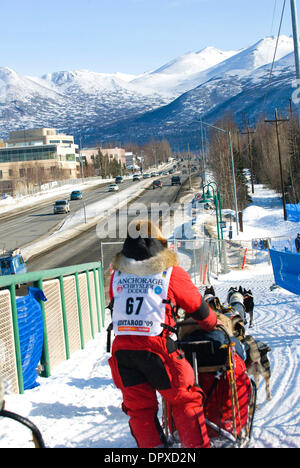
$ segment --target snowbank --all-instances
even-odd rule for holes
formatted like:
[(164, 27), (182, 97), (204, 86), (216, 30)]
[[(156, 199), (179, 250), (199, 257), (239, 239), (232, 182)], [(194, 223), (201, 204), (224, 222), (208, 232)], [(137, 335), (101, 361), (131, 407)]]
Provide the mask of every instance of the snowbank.
[(8, 195), (2, 199), (0, 198), (0, 215), (13, 211), (18, 210), (22, 210), (23, 208), (36, 207), (40, 203), (67, 193), (70, 194), (74, 190), (81, 190), (83, 191), (91, 188), (95, 186), (106, 184), (111, 182), (115, 179), (102, 179), (96, 178), (93, 180), (86, 181), (82, 184), (81, 179), (78, 179), (78, 183), (74, 184), (69, 184), (63, 185), (59, 187), (53, 187), (41, 192), (37, 192), (36, 194), (16, 197), (12, 197)]

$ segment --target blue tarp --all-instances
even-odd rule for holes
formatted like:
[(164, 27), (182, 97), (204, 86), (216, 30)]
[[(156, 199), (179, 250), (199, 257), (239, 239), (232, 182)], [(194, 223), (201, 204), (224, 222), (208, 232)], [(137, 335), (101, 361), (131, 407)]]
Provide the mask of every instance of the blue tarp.
[(39, 300), (45, 301), (46, 299), (41, 289), (29, 287), (27, 296), (21, 297), (16, 299), (20, 342), (21, 354), (22, 370), (24, 385), (24, 390), (28, 390), (37, 386), (36, 380), (37, 376), (36, 369), (40, 361), (43, 347), (43, 321), (40, 303)]
[(282, 252), (270, 249), (270, 253), (274, 275), (276, 285), (277, 285), (295, 294), (300, 295), (300, 254), (295, 254), (288, 252)]
[(300, 202), (297, 204), (287, 204), (286, 207), (287, 216), (287, 220), (294, 222), (300, 222)]

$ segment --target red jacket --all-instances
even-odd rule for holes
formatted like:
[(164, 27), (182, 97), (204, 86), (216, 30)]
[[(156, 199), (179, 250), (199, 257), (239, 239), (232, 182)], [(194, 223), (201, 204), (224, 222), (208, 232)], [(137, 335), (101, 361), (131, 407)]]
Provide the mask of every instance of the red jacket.
[[(123, 409), (130, 418), (130, 429), (136, 440), (139, 448), (148, 448), (160, 446), (163, 441), (157, 416), (158, 406), (156, 391), (160, 393), (168, 404), (168, 409), (172, 414), (183, 447), (188, 448), (209, 447), (210, 443), (207, 434), (203, 409), (203, 394), (200, 388), (195, 387), (195, 378), (193, 369), (173, 340), (168, 336), (171, 332), (161, 326), (162, 334), (150, 336), (118, 334), (114, 340), (112, 348), (112, 356), (109, 361), (115, 385), (122, 390), (123, 398)], [(143, 245), (142, 241), (128, 243), (122, 253), (118, 254), (113, 264), (115, 270), (131, 277), (134, 275), (141, 278), (151, 277), (167, 271), (171, 274), (164, 286), (163, 290), (168, 289), (166, 300), (170, 301), (174, 305), (182, 308), (206, 330), (211, 330), (216, 325), (216, 315), (210, 308), (192, 282), (187, 272), (178, 266), (177, 256), (171, 251), (158, 245), (150, 240)], [(165, 324), (175, 325), (170, 305), (166, 305), (165, 314)], [(110, 289), (110, 296), (113, 300), (113, 289), (117, 291), (117, 281), (113, 283), (112, 277)], [(117, 315), (124, 304), (120, 302), (115, 310)], [(163, 319), (164, 309), (162, 308), (159, 320)], [(137, 248), (138, 243), (145, 249)], [(146, 311), (151, 313), (151, 307)], [(157, 327), (156, 332), (161, 328)]]

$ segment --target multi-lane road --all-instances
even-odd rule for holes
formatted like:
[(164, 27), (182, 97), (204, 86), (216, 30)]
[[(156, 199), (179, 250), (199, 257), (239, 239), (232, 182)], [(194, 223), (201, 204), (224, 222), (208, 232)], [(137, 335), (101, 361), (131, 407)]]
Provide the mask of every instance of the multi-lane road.
[[(54, 199), (39, 203), (33, 207), (25, 209), (18, 213), (8, 214), (0, 217), (0, 250), (10, 250), (24, 246), (48, 234), (63, 222), (67, 215), (59, 214), (53, 215), (53, 205)], [(70, 201), (71, 215), (83, 207), (83, 202), (87, 205), (94, 203), (105, 198), (110, 195), (107, 191), (108, 183), (87, 190), (83, 192), (83, 200), (74, 201)], [(120, 184), (120, 191), (129, 187), (134, 182), (127, 180)], [(69, 198), (70, 192), (58, 195), (57, 199)]]
[[(103, 246), (105, 273), (114, 254), (120, 247), (117, 243), (123, 240), (119, 235), (117, 230), (117, 236), (115, 236), (115, 219), (107, 219), (103, 230), (108, 232), (108, 237), (104, 238), (98, 238), (99, 230), (94, 227), (75, 238), (62, 245), (28, 261), (28, 270), (31, 271), (62, 267), (71, 265), (97, 261), (101, 260), (101, 242)], [(175, 202), (181, 187), (171, 185), (171, 176), (162, 178), (163, 185), (162, 189), (156, 189), (148, 188), (133, 202), (143, 204), (150, 211), (152, 203), (162, 203), (170, 205)], [(126, 232), (126, 228), (131, 219), (136, 217), (139, 214), (135, 212), (125, 216), (122, 210), (117, 220), (117, 226), (121, 228), (122, 232)], [(110, 196), (105, 190), (98, 189), (96, 196)], [(135, 182), (130, 181), (122, 184), (122, 190)], [(186, 181), (187, 177), (182, 177), (182, 182)]]
[[(114, 254), (121, 247), (116, 243), (124, 241), (124, 235), (120, 235), (119, 229), (126, 234), (128, 222), (139, 214), (135, 212), (121, 211), (117, 212), (117, 218), (108, 218), (99, 226), (108, 233), (107, 237), (99, 236), (99, 230), (95, 226), (69, 241), (30, 259), (27, 263), (28, 271), (43, 270), (96, 261), (104, 259), (105, 276), (108, 276), (108, 266)], [(60, 225), (68, 215), (53, 215), (53, 200), (48, 200), (20, 212), (0, 217), (0, 251), (3, 247), (7, 250), (25, 246), (42, 238), (46, 237)], [(154, 190), (150, 187), (144, 190), (140, 196), (134, 200), (134, 204), (139, 203), (146, 207), (147, 215), (151, 217), (151, 204), (162, 204), (171, 206), (177, 199), (180, 191), (184, 190), (184, 186), (171, 186), (171, 176), (158, 177), (163, 181), (163, 187)], [(82, 209), (83, 203), (87, 206), (111, 196), (107, 189), (109, 184), (107, 184), (92, 188), (84, 192), (82, 200), (70, 201), (71, 215)], [(133, 182), (131, 178), (119, 185), (119, 193), (136, 183), (139, 187), (139, 182)], [(69, 198), (70, 192), (57, 196), (57, 199)], [(181, 180), (185, 185), (188, 176), (181, 176)], [(117, 232), (114, 230), (117, 224)]]

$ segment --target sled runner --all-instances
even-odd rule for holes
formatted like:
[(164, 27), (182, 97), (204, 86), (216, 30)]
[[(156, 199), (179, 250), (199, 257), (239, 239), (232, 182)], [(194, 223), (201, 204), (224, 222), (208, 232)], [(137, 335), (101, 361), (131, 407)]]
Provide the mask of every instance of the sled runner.
[[(237, 345), (228, 334), (225, 328), (219, 327), (211, 333), (198, 330), (185, 337), (182, 341), (178, 341), (178, 345), (184, 352), (186, 358), (193, 367), (195, 376), (195, 386), (199, 386), (205, 392), (204, 409), (208, 434), (210, 438), (212, 448), (246, 448), (250, 443), (256, 404), (256, 398), (257, 392), (255, 383), (248, 376), (244, 360), (235, 350)], [(176, 443), (176, 429), (172, 420), (172, 408), (165, 406), (164, 411), (164, 427), (168, 426), (169, 444)], [(176, 327), (185, 326), (183, 322)]]

